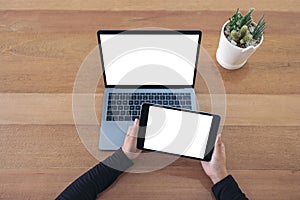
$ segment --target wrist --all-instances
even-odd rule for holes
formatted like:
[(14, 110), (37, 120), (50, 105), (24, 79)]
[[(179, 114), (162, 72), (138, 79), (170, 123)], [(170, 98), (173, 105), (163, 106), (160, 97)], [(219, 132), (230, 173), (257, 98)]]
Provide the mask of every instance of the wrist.
[(213, 184), (215, 184), (219, 182), (229, 175), (227, 171), (224, 171), (224, 172), (214, 175), (216, 176), (211, 176), (210, 179), (212, 180)]
[(126, 156), (128, 159), (133, 160), (135, 157), (135, 153), (127, 151), (122, 147), (123, 148), (121, 148), (123, 152)]

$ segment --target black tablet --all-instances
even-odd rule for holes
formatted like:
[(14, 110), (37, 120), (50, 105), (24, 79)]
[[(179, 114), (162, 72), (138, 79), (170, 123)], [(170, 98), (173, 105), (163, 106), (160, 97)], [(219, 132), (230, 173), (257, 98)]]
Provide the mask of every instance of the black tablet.
[(150, 104), (143, 104), (140, 120), (140, 125), (138, 135), (137, 148), (144, 150), (155, 151), (172, 154), (199, 160), (210, 161), (213, 151), (215, 142), (219, 127), (220, 120), (220, 116), (214, 114), (188, 110), (183, 109)]

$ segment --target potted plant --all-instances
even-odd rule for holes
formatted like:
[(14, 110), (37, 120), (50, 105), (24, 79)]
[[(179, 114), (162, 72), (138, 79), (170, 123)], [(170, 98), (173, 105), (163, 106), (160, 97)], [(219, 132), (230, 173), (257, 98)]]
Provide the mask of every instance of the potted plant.
[(262, 16), (257, 24), (253, 22), (252, 15), (254, 10), (252, 7), (244, 17), (239, 11), (238, 8), (236, 12), (222, 27), (221, 34), (219, 44), (216, 55), (216, 58), (219, 64), (223, 67), (231, 70), (241, 68), (247, 61), (247, 60), (263, 42), (263, 33), (266, 27), (266, 23), (264, 19), (264, 15)]

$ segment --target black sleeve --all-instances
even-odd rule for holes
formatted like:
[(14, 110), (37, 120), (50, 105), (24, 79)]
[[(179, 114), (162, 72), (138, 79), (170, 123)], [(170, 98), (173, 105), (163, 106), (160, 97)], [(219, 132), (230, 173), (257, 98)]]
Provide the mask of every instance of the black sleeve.
[(229, 175), (223, 179), (219, 182), (215, 184), (212, 188), (213, 193), (216, 199), (217, 200), (248, 200), (248, 199), (245, 195), (240, 189), (238, 185), (234, 179), (231, 175)]
[(96, 200), (97, 194), (103, 191), (113, 183), (121, 173), (134, 164), (130, 159), (129, 160), (120, 148), (112, 155), (104, 160), (82, 175), (65, 189), (56, 199), (59, 200), (70, 200), (68, 199), (77, 200), (77, 199), (84, 200)]

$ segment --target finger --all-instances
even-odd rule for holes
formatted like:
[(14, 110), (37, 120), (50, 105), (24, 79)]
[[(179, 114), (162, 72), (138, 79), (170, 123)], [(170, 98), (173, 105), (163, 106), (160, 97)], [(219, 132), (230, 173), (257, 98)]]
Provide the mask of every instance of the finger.
[(215, 150), (213, 151), (217, 152), (221, 151), (222, 142), (221, 138), (221, 134), (218, 134), (216, 139), (215, 146)]
[(134, 122), (133, 128), (132, 132), (133, 130), (135, 135), (133, 136), (137, 136), (137, 134), (139, 127), (140, 120), (136, 118)]
[(218, 134), (216, 141), (217, 146), (218, 145), (222, 145), (222, 143), (223, 143), (221, 138), (221, 134)]
[(139, 126), (133, 125), (135, 126), (131, 126), (128, 128), (127, 135), (133, 137), (137, 137), (138, 133)]
[(139, 123), (140, 121), (137, 117), (134, 122), (134, 126), (139, 126)]

